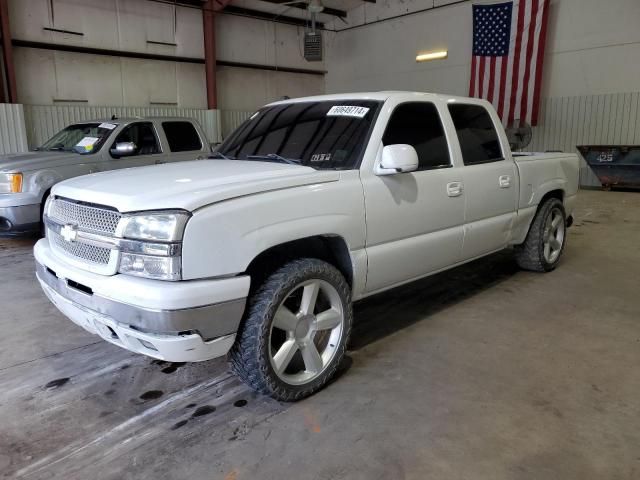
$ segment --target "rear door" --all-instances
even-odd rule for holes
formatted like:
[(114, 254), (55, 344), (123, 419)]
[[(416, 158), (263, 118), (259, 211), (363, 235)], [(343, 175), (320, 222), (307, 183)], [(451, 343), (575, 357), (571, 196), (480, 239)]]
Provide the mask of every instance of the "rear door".
[(457, 134), (464, 166), (462, 170), (464, 194), (466, 202), (465, 209), (464, 242), (462, 252), (463, 259), (468, 260), (504, 248), (508, 244), (513, 221), (517, 210), (518, 178), (515, 164), (509, 152), (504, 152), (496, 126), (498, 122), (497, 116), (493, 117), (483, 105), (471, 103), (467, 104), (456, 101), (447, 105)]
[(418, 154), (419, 166), (417, 171), (386, 176), (376, 176), (372, 165), (361, 169), (366, 209), (368, 269), (366, 291), (372, 292), (420, 277), (454, 264), (460, 260), (463, 236), (464, 212), (464, 197), (460, 188), (462, 177), (461, 167), (454, 164), (450, 143), (442, 123), (439, 109), (446, 108), (435, 101), (408, 101), (393, 105), (385, 104), (383, 112), (391, 111), (380, 145), (376, 162), (379, 163), (383, 146), (395, 144), (408, 144), (413, 146)]
[(161, 127), (165, 137), (168, 148), (167, 156), (157, 163), (184, 161), (206, 158), (206, 139), (202, 139), (198, 131), (190, 121), (182, 120), (161, 121)]

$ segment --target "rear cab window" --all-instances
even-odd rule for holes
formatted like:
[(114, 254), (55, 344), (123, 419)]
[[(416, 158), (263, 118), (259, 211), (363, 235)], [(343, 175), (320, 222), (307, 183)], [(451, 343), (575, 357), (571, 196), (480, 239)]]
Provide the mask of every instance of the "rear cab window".
[(470, 165), (502, 161), (504, 158), (497, 132), (488, 111), (481, 105), (457, 103), (453, 103), (448, 106), (456, 131), (461, 149), (464, 165)]
[(195, 151), (202, 150), (203, 146), (199, 134), (191, 122), (185, 121), (169, 121), (161, 123), (171, 151), (172, 152)]

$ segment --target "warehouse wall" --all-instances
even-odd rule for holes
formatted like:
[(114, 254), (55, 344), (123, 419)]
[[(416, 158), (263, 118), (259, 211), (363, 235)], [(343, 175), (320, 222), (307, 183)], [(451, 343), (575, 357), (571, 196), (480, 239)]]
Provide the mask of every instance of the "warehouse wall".
[[(471, 2), (467, 1), (388, 21), (346, 30), (333, 34), (327, 43), (329, 72), (327, 76), (327, 92), (343, 91), (390, 89), (405, 89), (440, 92), (463, 95), (468, 92), (472, 37)], [(640, 2), (636, 0), (552, 0), (551, 5), (542, 97), (555, 97), (633, 92), (637, 90), (640, 76)], [(455, 3), (456, 0), (379, 0), (375, 4), (367, 3), (350, 12), (348, 19), (349, 27), (429, 7)], [(417, 64), (415, 60), (416, 52), (448, 49), (449, 55), (447, 59)], [(334, 22), (334, 28), (345, 29), (341, 22)]]
[[(640, 0), (551, 0), (539, 125), (533, 128), (533, 139), (528, 149), (574, 151), (577, 145), (618, 144), (640, 144), (640, 97), (638, 79), (640, 75)], [(379, 0), (376, 4), (367, 3), (349, 12), (348, 27), (336, 21), (332, 27), (341, 31), (331, 34), (327, 42), (329, 72), (326, 79), (328, 92), (342, 92), (363, 90), (413, 90), (468, 95), (472, 38), (471, 2), (455, 0)], [(417, 64), (414, 58), (419, 51), (432, 51), (448, 49), (448, 59)], [(598, 186), (599, 182), (583, 159), (581, 170), (581, 185)], [(412, 15), (405, 14), (423, 9), (431, 9)], [(381, 21), (398, 15), (406, 15), (393, 20)]]
[[(15, 59), (19, 101), (26, 104), (64, 104), (148, 106), (175, 106), (187, 108), (206, 108), (204, 64), (91, 55), (22, 47), (15, 47)], [(28, 41), (196, 58), (204, 58), (201, 10), (143, 0), (9, 0), (13, 39)], [(219, 60), (288, 67), (323, 69), (322, 63), (310, 65), (301, 57), (301, 29), (294, 26), (229, 15), (217, 15), (217, 52)], [(316, 94), (324, 91), (324, 80), (322, 76), (256, 70), (232, 67), (220, 67), (219, 94), (221, 107), (236, 110), (250, 110), (284, 95)], [(44, 28), (77, 32), (83, 35), (48, 31)], [(162, 42), (176, 45), (160, 45), (148, 42)]]

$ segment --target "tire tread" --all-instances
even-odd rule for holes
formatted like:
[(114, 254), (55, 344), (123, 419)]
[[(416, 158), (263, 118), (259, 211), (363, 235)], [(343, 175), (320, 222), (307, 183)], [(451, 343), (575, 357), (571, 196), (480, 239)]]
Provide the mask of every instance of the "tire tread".
[(547, 272), (553, 270), (557, 264), (560, 257), (560, 255), (554, 264), (548, 264), (544, 258), (542, 237), (544, 233), (544, 224), (549, 213), (553, 208), (558, 207), (564, 212), (564, 208), (562, 202), (556, 198), (548, 198), (538, 209), (530, 227), (525, 242), (515, 247), (515, 258), (518, 265), (521, 269), (537, 272)]
[[(350, 334), (352, 321), (352, 311), (349, 286), (340, 272), (330, 264), (315, 258), (304, 258), (291, 261), (283, 266), (268, 277), (250, 298), (245, 317), (237, 334), (236, 341), (229, 353), (229, 361), (233, 371), (254, 390), (282, 401), (296, 401), (311, 395), (321, 388), (331, 379), (345, 354)], [(328, 280), (339, 292), (345, 302), (345, 322), (343, 333), (343, 340), (330, 366), (316, 379), (305, 387), (290, 386), (279, 380), (272, 371), (269, 360), (264, 354), (268, 349), (270, 322), (282, 299), (281, 297), (307, 276)]]

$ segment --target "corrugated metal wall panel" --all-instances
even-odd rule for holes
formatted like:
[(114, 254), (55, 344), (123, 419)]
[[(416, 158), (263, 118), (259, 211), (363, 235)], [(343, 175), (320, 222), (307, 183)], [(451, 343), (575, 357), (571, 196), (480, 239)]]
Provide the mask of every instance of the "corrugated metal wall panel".
[(23, 106), (19, 104), (8, 104), (0, 103), (0, 154), (23, 152), (28, 151), (27, 141), (27, 137), (25, 129), (24, 113)]
[(197, 120), (203, 128), (209, 142), (211, 143), (220, 141), (220, 129), (219, 112), (215, 110), (163, 107), (118, 107), (96, 106), (65, 106), (25, 105), (24, 109), (28, 144), (32, 148), (42, 144), (60, 130), (71, 123), (94, 119), (107, 119), (114, 115), (121, 118), (132, 117), (145, 117), (149, 116), (162, 117), (166, 116), (173, 117), (188, 117)]
[[(577, 145), (596, 145), (600, 144), (623, 145), (637, 145), (640, 141), (640, 92), (554, 98), (542, 99), (539, 125), (533, 128), (532, 144), (526, 149), (534, 151), (561, 150), (574, 153)], [(581, 170), (581, 182), (583, 186), (600, 186), (600, 182), (583, 159)]]

